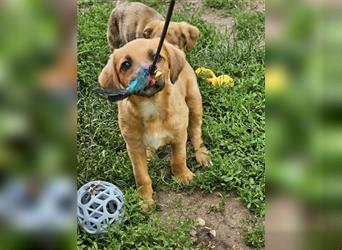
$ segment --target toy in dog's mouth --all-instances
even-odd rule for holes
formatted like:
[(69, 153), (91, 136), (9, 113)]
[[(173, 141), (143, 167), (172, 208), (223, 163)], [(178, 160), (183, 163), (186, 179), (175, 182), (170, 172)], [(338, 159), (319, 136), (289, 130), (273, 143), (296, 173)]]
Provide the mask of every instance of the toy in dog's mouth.
[(153, 75), (149, 75), (148, 78), (148, 87), (154, 86), (161, 77), (162, 76), (162, 72), (158, 70), (156, 70)]
[(158, 92), (162, 90), (165, 84), (161, 71), (157, 70), (153, 75), (149, 75), (147, 81), (147, 86), (138, 93), (136, 94), (140, 96), (150, 97), (154, 95)]
[(150, 75), (148, 66), (144, 66), (138, 69), (136, 74), (129, 82), (127, 88), (123, 89), (119, 89), (111, 88), (101, 89), (101, 93), (105, 95), (109, 100), (114, 102), (122, 100), (132, 95), (135, 95), (145, 97), (151, 97), (164, 88), (165, 84), (161, 71), (157, 69)]

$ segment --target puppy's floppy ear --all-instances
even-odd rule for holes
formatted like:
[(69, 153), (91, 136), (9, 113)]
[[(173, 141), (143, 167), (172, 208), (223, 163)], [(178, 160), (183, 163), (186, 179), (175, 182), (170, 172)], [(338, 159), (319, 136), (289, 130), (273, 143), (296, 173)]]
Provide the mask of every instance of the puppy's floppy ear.
[(178, 76), (182, 70), (186, 62), (185, 56), (184, 52), (172, 45), (167, 42), (164, 42), (164, 45), (167, 53), (169, 66), (170, 70), (170, 77), (171, 81), (173, 84), (177, 81), (178, 77)]
[(102, 70), (98, 78), (99, 83), (102, 88), (114, 88), (112, 87), (119, 88), (120, 86), (120, 85), (116, 71), (114, 67), (113, 56), (113, 54), (112, 54), (109, 59), (106, 65)]
[(152, 38), (151, 37), (151, 35), (153, 31), (153, 28), (152, 27), (148, 27), (144, 29), (143, 33), (143, 37), (146, 39)]
[(185, 50), (189, 52), (190, 51), (193, 49), (198, 39), (200, 33), (198, 29), (198, 28), (189, 24), (185, 22), (181, 22), (180, 25), (182, 36), (184, 40), (184, 46)]

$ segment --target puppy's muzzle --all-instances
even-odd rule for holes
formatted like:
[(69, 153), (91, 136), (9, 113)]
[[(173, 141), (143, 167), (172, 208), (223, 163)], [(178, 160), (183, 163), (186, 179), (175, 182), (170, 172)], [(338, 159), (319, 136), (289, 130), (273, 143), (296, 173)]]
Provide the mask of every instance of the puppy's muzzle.
[(153, 96), (154, 95), (163, 89), (165, 85), (165, 82), (163, 78), (163, 75), (161, 71), (157, 69), (154, 73), (154, 74), (149, 76), (148, 79), (148, 85), (142, 90), (137, 93), (138, 96), (149, 97)]

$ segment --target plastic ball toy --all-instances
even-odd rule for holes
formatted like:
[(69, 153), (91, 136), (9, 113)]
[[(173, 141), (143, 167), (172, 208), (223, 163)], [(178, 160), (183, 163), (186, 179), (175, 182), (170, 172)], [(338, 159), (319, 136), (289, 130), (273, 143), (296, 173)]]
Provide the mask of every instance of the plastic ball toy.
[(78, 190), (77, 195), (77, 215), (78, 223), (82, 229), (88, 233), (93, 234), (101, 234), (106, 233), (109, 226), (114, 225), (120, 224), (123, 214), (124, 202), (124, 198), (123, 194), (119, 188), (112, 184), (104, 181), (93, 181), (84, 185)]

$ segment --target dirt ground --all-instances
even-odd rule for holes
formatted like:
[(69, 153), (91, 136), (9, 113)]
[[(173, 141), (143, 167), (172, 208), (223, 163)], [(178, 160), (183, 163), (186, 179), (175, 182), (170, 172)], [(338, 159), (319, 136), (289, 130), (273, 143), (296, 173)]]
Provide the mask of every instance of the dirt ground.
[(160, 207), (160, 214), (167, 224), (167, 219), (172, 218), (178, 221), (183, 221), (187, 218), (191, 218), (196, 221), (199, 219), (205, 221), (205, 225), (197, 225), (190, 234), (194, 243), (204, 245), (212, 249), (223, 250), (233, 249), (234, 250), (246, 250), (251, 249), (243, 242), (243, 230), (241, 227), (241, 221), (249, 221), (253, 218), (249, 211), (235, 195), (231, 194), (223, 194), (219, 193), (205, 194), (198, 192), (189, 193), (179, 192), (173, 192), (164, 190), (157, 192), (156, 202)]
[[(234, 18), (226, 14), (226, 11), (222, 10), (216, 10), (214, 11), (203, 6), (202, 0), (180, 0), (182, 1), (177, 1), (176, 4), (175, 8), (176, 10), (180, 10), (186, 7), (193, 9), (203, 9), (202, 18), (205, 20), (209, 23), (213, 24), (216, 28), (222, 32), (226, 33), (230, 33), (233, 31), (234, 25)], [(264, 0), (251, 0), (250, 3), (251, 3), (249, 9), (248, 7), (248, 11), (265, 11), (265, 4)]]
[(183, 0), (181, 1), (177, 1), (176, 4), (175, 8), (176, 10), (180, 10), (186, 7), (193, 9), (203, 9), (202, 18), (208, 22), (209, 23), (213, 24), (216, 28), (222, 32), (230, 33), (232, 30), (234, 25), (233, 20), (233, 18), (228, 16), (224, 15), (224, 11), (220, 10), (215, 10), (215, 12), (209, 9), (204, 8), (201, 0)]

